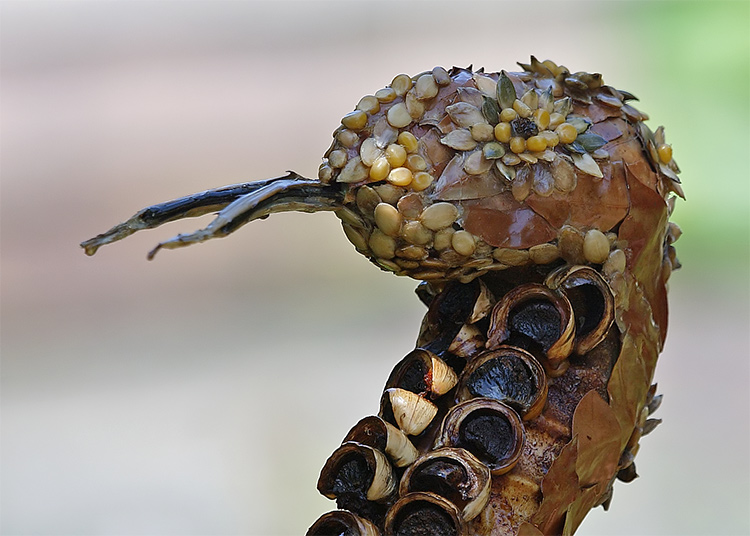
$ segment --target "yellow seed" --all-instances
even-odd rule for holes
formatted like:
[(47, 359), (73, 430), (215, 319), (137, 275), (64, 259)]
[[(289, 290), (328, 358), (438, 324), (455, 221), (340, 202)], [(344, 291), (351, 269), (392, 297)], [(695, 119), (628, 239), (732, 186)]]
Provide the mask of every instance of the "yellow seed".
[(413, 176), (413, 180), (411, 184), (412, 189), (417, 192), (425, 190), (433, 181), (433, 177), (428, 173), (423, 171), (419, 171)]
[(419, 245), (425, 245), (432, 240), (432, 233), (427, 229), (418, 221), (408, 221), (402, 226), (401, 235), (408, 243)]
[(379, 102), (384, 103), (392, 102), (397, 96), (395, 91), (391, 88), (384, 88), (379, 90), (375, 93), (375, 97), (377, 98)]
[(404, 165), (406, 161), (407, 155), (405, 148), (401, 145), (397, 144), (390, 144), (386, 149), (385, 156), (392, 168), (396, 168)]
[(390, 173), (391, 167), (387, 160), (384, 156), (380, 156), (382, 157), (377, 158), (370, 168), (369, 173), (369, 177), (374, 181), (381, 181), (386, 179)]
[(529, 137), (526, 141), (526, 147), (529, 151), (534, 152), (540, 152), (547, 148), (546, 140), (542, 137), (537, 135), (538, 136), (533, 136)]
[(337, 138), (339, 142), (346, 147), (352, 147), (359, 141), (359, 137), (356, 133), (351, 130), (347, 129), (343, 129), (338, 133)]
[(426, 100), (434, 97), (437, 95), (439, 88), (435, 78), (430, 74), (424, 74), (417, 79), (415, 86), (416, 95), (419, 100)]
[(398, 134), (398, 143), (404, 147), (407, 153), (412, 153), (416, 151), (418, 147), (418, 141), (416, 137), (410, 132), (405, 131)]
[(439, 86), (444, 86), (449, 84), (451, 80), (450, 76), (446, 70), (442, 67), (438, 66), (432, 70), (432, 74), (436, 81)]
[(320, 165), (318, 172), (318, 177), (321, 182), (326, 183), (330, 182), (333, 177), (333, 169), (326, 162)]
[(388, 109), (386, 116), (388, 123), (395, 128), (403, 128), (412, 122), (412, 118), (407, 109), (405, 103), (400, 102), (393, 105), (392, 107)]
[(423, 157), (417, 154), (412, 154), (407, 156), (406, 162), (406, 166), (414, 172), (418, 172), (426, 170), (427, 165)]
[(532, 115), (532, 111), (530, 107), (520, 100), (516, 99), (513, 104), (513, 109), (517, 112), (519, 116), (523, 118), (527, 118)]
[(367, 115), (364, 111), (360, 110), (355, 110), (345, 115), (341, 122), (344, 126), (350, 129), (355, 130), (359, 130), (365, 127), (367, 123)]
[(472, 125), (470, 129), (472, 138), (480, 142), (485, 142), (490, 141), (494, 139), (494, 130), (492, 126), (488, 123), (477, 123)]
[(452, 203), (444, 202), (439, 202), (425, 208), (420, 217), (420, 220), (425, 227), (431, 230), (436, 231), (448, 227), (455, 221), (458, 216), (458, 209)]
[(371, 137), (364, 140), (360, 146), (360, 156), (363, 163), (367, 166), (372, 166), (372, 165), (376, 159), (383, 155), (383, 151), (377, 145), (375, 139)]
[(374, 214), (375, 223), (384, 234), (391, 236), (398, 236), (401, 227), (402, 217), (396, 208), (387, 203), (380, 203), (375, 207)]
[(370, 237), (368, 242), (371, 250), (378, 258), (387, 259), (393, 258), (395, 255), (396, 244), (393, 238), (383, 233), (379, 229), (375, 229)]
[(512, 108), (506, 108), (501, 111), (500, 116), (500, 120), (504, 122), (509, 122), (517, 118), (518, 116), (517, 112)]
[(670, 144), (666, 144), (659, 145), (657, 150), (659, 158), (664, 164), (669, 163), (672, 159), (672, 148)]
[(329, 161), (330, 165), (334, 168), (342, 168), (346, 165), (347, 159), (347, 155), (346, 150), (338, 149), (331, 152), (328, 156)]
[(504, 143), (508, 143), (510, 141), (512, 133), (511, 127), (508, 122), (500, 122), (495, 126), (494, 131), (494, 135), (497, 140)]
[(558, 135), (554, 132), (550, 131), (544, 131), (539, 134), (539, 136), (543, 137), (545, 141), (547, 146), (552, 148), (558, 145), (560, 140)]
[(371, 115), (379, 112), (380, 108), (380, 103), (376, 97), (372, 95), (367, 95), (360, 100), (356, 108), (362, 111)]
[(461, 255), (465, 256), (469, 256), (473, 254), (476, 248), (476, 245), (472, 234), (464, 230), (459, 230), (454, 233), (451, 240), (451, 244), (454, 250)]
[(509, 145), (512, 152), (518, 154), (523, 152), (526, 148), (526, 141), (521, 137), (514, 137), (510, 139)]
[(451, 246), (452, 236), (455, 232), (453, 228), (445, 228), (435, 233), (434, 238), (433, 245), (436, 250), (441, 251), (446, 249)]
[(568, 123), (562, 123), (555, 129), (555, 133), (558, 135), (560, 143), (567, 144), (574, 142), (577, 137), (578, 132), (574, 126)]
[(408, 186), (412, 182), (413, 178), (412, 172), (408, 168), (402, 167), (397, 167), (391, 170), (387, 178), (388, 182), (396, 186)]
[(549, 127), (550, 121), (550, 114), (547, 110), (541, 109), (537, 109), (534, 113), (534, 121), (540, 130), (543, 130)]
[(603, 263), (609, 255), (610, 249), (609, 239), (600, 231), (595, 229), (591, 229), (585, 234), (583, 244), (583, 254), (586, 260), (591, 263), (598, 264)]
[(398, 74), (393, 80), (390, 85), (393, 90), (395, 91), (398, 96), (403, 96), (412, 86), (412, 82), (411, 77), (405, 74)]
[(550, 120), (547, 128), (551, 129), (555, 129), (561, 124), (565, 121), (565, 116), (558, 112), (554, 112), (550, 114)]

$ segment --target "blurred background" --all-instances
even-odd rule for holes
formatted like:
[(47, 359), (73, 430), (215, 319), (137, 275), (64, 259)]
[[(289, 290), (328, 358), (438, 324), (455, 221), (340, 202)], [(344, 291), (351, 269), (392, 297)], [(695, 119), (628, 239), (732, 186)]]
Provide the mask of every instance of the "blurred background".
[(248, 226), (234, 236), (178, 251), (165, 251), (149, 264), (144, 254), (158, 241), (207, 223), (208, 217), (138, 234), (87, 259), (77, 244), (125, 219), (144, 206), (221, 185), (282, 175), (288, 168), (312, 177), (340, 119), (362, 96), (383, 87), (399, 72), (414, 74), (439, 65), (513, 69), (532, 54), (578, 69), (604, 73), (605, 83), (636, 93), (653, 129), (662, 123), (680, 165), (688, 203), (679, 203), (673, 218), (685, 231), (676, 248), (685, 267), (671, 277), (671, 330), (655, 377), (665, 398), (658, 415), (665, 423), (642, 441), (636, 482), (616, 484), (611, 510), (591, 512), (579, 535), (750, 534), (749, 298), (749, 4), (743, 1), (581, 2), (157, 2), (5, 2), (0, 3), (1, 74), (2, 390), (0, 530), (7, 535), (301, 535), (317, 517), (335, 506), (314, 489), (321, 466), (356, 420), (376, 412), (380, 391), (393, 365), (412, 348), (424, 310), (412, 292), (416, 283), (381, 272), (353, 251), (333, 214), (281, 214)]

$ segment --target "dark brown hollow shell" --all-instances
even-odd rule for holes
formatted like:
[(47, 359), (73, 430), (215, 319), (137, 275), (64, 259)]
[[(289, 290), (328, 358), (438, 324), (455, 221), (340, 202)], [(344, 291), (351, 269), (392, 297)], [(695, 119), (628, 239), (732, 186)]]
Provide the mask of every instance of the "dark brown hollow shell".
[(390, 509), (385, 516), (384, 529), (384, 534), (390, 536), (422, 536), (428, 534), (432, 536), (469, 536), (468, 528), (456, 506), (442, 496), (429, 492), (414, 492), (401, 497)]
[(380, 533), (376, 526), (368, 520), (346, 510), (335, 510), (322, 515), (306, 532), (306, 536), (327, 536), (334, 535), (357, 536), (380, 536)]
[(457, 383), (456, 373), (441, 359), (433, 353), (424, 349), (418, 348), (408, 354), (394, 368), (386, 384), (386, 388), (401, 388), (425, 396), (435, 398), (443, 395), (452, 389)]
[(548, 385), (544, 369), (534, 356), (522, 349), (502, 344), (497, 349), (484, 352), (473, 359), (464, 370), (460, 379), (456, 394), (457, 402), (479, 397), (491, 398), (502, 402), (514, 408), (524, 420), (531, 420), (538, 416), (543, 409), (547, 399)]
[(405, 433), (390, 423), (377, 416), (369, 416), (360, 420), (349, 432), (345, 437), (344, 442), (352, 441), (373, 447), (375, 449), (386, 453), (395, 467), (404, 467), (410, 465), (418, 457), (418, 452)]
[(329, 498), (341, 501), (344, 496), (350, 496), (359, 495), (361, 500), (376, 502), (385, 502), (395, 494), (397, 485), (397, 478), (389, 461), (383, 453), (369, 446), (354, 442), (346, 442), (339, 447), (328, 459), (321, 471), (317, 486), (320, 493)]

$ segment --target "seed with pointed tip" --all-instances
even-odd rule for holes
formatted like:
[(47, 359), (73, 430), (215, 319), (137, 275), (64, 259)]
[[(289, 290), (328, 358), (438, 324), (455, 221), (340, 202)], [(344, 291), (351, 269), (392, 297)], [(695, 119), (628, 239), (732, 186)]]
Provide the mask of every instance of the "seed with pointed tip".
[(346, 127), (353, 130), (359, 130), (365, 127), (367, 123), (367, 115), (364, 111), (360, 110), (355, 110), (345, 115), (342, 120), (342, 124)]
[(583, 254), (587, 261), (594, 264), (601, 264), (607, 259), (610, 251), (610, 245), (608, 240), (602, 232), (596, 229), (592, 229), (587, 232), (584, 237), (583, 248)]

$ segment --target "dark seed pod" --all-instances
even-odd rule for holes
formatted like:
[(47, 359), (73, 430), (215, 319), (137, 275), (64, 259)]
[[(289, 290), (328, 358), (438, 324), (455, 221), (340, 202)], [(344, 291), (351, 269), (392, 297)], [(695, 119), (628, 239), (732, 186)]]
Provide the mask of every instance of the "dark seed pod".
[(307, 531), (306, 536), (380, 536), (380, 532), (374, 524), (367, 520), (351, 512), (343, 510), (336, 510), (322, 515)]
[(383, 453), (369, 446), (354, 442), (348, 442), (341, 445), (327, 460), (321, 472), (317, 486), (320, 493), (331, 499), (335, 499), (339, 508), (351, 510), (371, 520), (381, 519), (385, 508), (377, 503), (385, 503), (395, 497), (397, 480), (391, 465)]
[(464, 448), (489, 467), (493, 475), (501, 475), (512, 469), (519, 459), (525, 439), (524, 427), (518, 414), (510, 407), (496, 400), (488, 398), (475, 398), (461, 403), (453, 407), (444, 418), (436, 443), (436, 447), (446, 446)]
[(467, 450), (460, 448), (442, 448), (430, 452), (421, 457), (405, 471), (400, 483), (399, 494), (404, 496), (411, 492), (422, 491), (430, 491), (443, 496), (459, 508), (465, 521), (470, 521), (484, 509), (490, 498), (491, 478), (489, 469)]
[(404, 432), (377, 416), (370, 416), (364, 418), (357, 423), (345, 437), (344, 442), (351, 441), (367, 445), (387, 454), (395, 467), (404, 467), (410, 465), (418, 457), (418, 452)]
[(505, 295), (495, 306), (492, 311), (487, 345), (488, 349), (496, 348), (503, 343), (510, 344), (532, 350), (542, 350), (549, 364), (548, 372), (552, 376), (564, 373), (563, 363), (572, 352), (575, 334), (575, 327), (572, 308), (566, 297), (555, 293), (543, 285), (531, 283), (516, 287)]
[(559, 290), (565, 294), (571, 304), (576, 324), (574, 350), (577, 354), (582, 355), (588, 352), (599, 344), (606, 336), (614, 320), (614, 296), (610, 287), (601, 275), (593, 268), (586, 266), (566, 266), (551, 272), (544, 283), (552, 290)]
[(468, 536), (467, 527), (457, 507), (442, 496), (428, 492), (414, 492), (401, 497), (391, 508), (385, 517), (384, 534), (391, 536)]
[(540, 414), (546, 402), (548, 389), (546, 376), (543, 367), (530, 353), (519, 348), (503, 345), (496, 349), (483, 353), (472, 360), (462, 374), (456, 394), (457, 400), (462, 401), (477, 397), (491, 398), (502, 402), (514, 408), (524, 420), (532, 420)]
[(418, 348), (407, 355), (393, 370), (386, 384), (386, 388), (401, 388), (425, 396), (439, 397), (452, 389), (458, 381), (456, 374), (444, 361), (430, 351)]
[(390, 388), (385, 390), (381, 398), (380, 411), (379, 417), (396, 426), (406, 434), (416, 436), (423, 432), (432, 421), (437, 413), (437, 406), (433, 403), (420, 395), (402, 388)]

